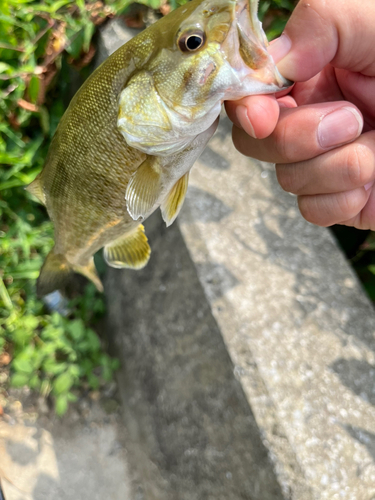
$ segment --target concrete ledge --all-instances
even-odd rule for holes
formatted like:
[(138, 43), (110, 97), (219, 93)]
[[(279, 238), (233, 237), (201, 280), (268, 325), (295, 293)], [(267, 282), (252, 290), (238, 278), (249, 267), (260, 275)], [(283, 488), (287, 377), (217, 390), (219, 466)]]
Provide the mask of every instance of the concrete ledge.
[(135, 479), (137, 499), (290, 499), (369, 500), (375, 498), (375, 340), (375, 315), (372, 307), (343, 256), (328, 231), (308, 224), (300, 216), (294, 199), (278, 187), (272, 166), (244, 158), (235, 151), (231, 142), (229, 121), (224, 119), (210, 144), (193, 170), (187, 198), (178, 225), (166, 230), (157, 214), (145, 225), (153, 251), (149, 266), (140, 272), (109, 270), (106, 283), (109, 312), (109, 326), (114, 348), (124, 363), (119, 382), (124, 405), (129, 461)]
[[(328, 231), (305, 222), (299, 214), (294, 197), (283, 192), (277, 183), (273, 166), (246, 159), (233, 150), (229, 122), (223, 119), (219, 131), (194, 169), (191, 178), (192, 186), (180, 220), (181, 230), (235, 368), (235, 376), (239, 379), (253, 411), (262, 436), (273, 458), (281, 483), (294, 492), (299, 481), (292, 459), (292, 454), (315, 498), (334, 499), (374, 498), (375, 493), (375, 466), (374, 461), (375, 431), (374, 385), (375, 363), (375, 317), (373, 309), (347, 262)], [(219, 172), (209, 158), (219, 155), (227, 162), (228, 168)], [(221, 211), (225, 216), (217, 217), (219, 205)]]

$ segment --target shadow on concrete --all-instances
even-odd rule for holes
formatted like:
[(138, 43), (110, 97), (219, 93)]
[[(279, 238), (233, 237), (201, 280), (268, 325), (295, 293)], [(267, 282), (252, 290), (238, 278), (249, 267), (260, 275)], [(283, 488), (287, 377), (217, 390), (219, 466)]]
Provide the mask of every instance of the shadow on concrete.
[(205, 289), (208, 294), (211, 301), (218, 299), (226, 294), (230, 290), (240, 283), (238, 279), (228, 270), (226, 266), (220, 263), (207, 262), (203, 264), (197, 264), (197, 268), (198, 270), (204, 278), (205, 284)]
[[(120, 388), (123, 400), (126, 427), (129, 431), (129, 460), (145, 499), (180, 500), (214, 499), (219, 500), (281, 500), (285, 498), (277, 481), (253, 414), (244, 395), (240, 384), (233, 375), (233, 365), (230, 359), (198, 278), (196, 270), (177, 226), (166, 229), (157, 212), (146, 223), (146, 230), (152, 249), (152, 255), (146, 270), (137, 272), (109, 270), (105, 284), (108, 304), (108, 329), (112, 338), (112, 349), (122, 361), (123, 368), (120, 374)], [(236, 279), (221, 266), (213, 266), (210, 271), (213, 281), (218, 281), (213, 290), (214, 294), (222, 294), (223, 281), (227, 289), (236, 285)]]
[(372, 457), (373, 461), (375, 461), (375, 434), (369, 432), (361, 428), (349, 425), (342, 424), (342, 428), (346, 430), (350, 436), (360, 443), (365, 446), (370, 456)]
[(339, 359), (331, 365), (331, 369), (337, 374), (343, 384), (347, 387), (354, 393), (359, 396), (367, 402), (375, 406), (375, 367), (364, 361), (356, 359)]
[(203, 152), (199, 159), (202, 162), (208, 167), (214, 170), (222, 171), (230, 169), (231, 166), (229, 161), (221, 155), (216, 152), (208, 146), (207, 146)]
[(190, 186), (187, 193), (187, 198), (191, 197), (194, 201), (191, 211), (191, 217), (195, 220), (207, 223), (210, 222), (218, 222), (229, 215), (232, 211), (230, 207), (229, 207), (218, 198), (211, 194), (194, 186)]

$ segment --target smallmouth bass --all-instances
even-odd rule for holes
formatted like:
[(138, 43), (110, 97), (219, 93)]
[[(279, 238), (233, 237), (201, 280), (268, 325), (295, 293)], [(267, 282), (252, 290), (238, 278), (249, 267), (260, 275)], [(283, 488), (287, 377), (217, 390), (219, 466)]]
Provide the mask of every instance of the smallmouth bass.
[(258, 0), (193, 0), (160, 20), (122, 46), (94, 71), (75, 95), (60, 122), (51, 143), (43, 170), (27, 189), (44, 204), (55, 227), (55, 245), (47, 257), (37, 282), (37, 293), (41, 296), (63, 286), (72, 271), (79, 272), (93, 281), (100, 291), (102, 286), (94, 265), (93, 255), (104, 246), (104, 259), (111, 267), (139, 269), (147, 264), (151, 251), (141, 223), (159, 207), (167, 226), (173, 222), (181, 209), (187, 189), (190, 170), (216, 129), (223, 100), (239, 99), (247, 95), (272, 93), (282, 90), (292, 84), (281, 76), (267, 50), (267, 41), (257, 16)]

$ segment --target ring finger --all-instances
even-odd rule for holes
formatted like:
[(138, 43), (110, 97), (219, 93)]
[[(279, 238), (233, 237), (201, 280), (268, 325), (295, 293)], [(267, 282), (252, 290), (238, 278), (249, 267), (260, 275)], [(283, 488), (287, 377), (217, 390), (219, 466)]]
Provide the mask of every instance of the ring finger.
[(362, 135), (355, 141), (339, 148), (332, 150), (312, 159), (295, 163), (276, 165), (277, 178), (281, 186), (285, 191), (300, 195), (306, 195), (338, 193), (362, 187), (374, 180), (375, 176), (375, 132), (369, 132)]

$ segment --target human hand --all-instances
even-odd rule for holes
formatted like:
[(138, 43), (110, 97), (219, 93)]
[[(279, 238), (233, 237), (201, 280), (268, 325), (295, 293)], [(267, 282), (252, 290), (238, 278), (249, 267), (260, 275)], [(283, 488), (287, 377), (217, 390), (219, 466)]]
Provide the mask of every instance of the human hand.
[(297, 195), (300, 211), (307, 220), (318, 225), (344, 224), (362, 229), (375, 229), (375, 39), (374, 35), (375, 17), (375, 0), (354, 1), (350, 0), (301, 0), (291, 17), (282, 36), (269, 47), (282, 75), (296, 83), (288, 95), (282, 97), (268, 96), (250, 96), (239, 101), (225, 103), (227, 112), (233, 123), (233, 141), (238, 150), (248, 156), (275, 163), (278, 180), (283, 189)]

